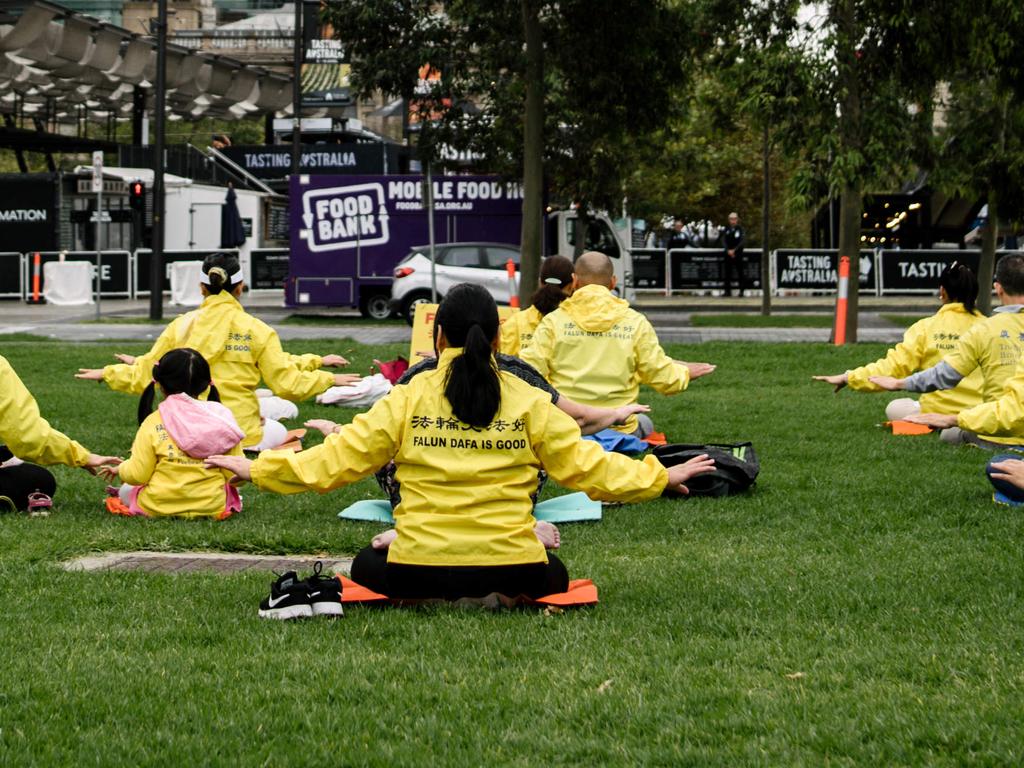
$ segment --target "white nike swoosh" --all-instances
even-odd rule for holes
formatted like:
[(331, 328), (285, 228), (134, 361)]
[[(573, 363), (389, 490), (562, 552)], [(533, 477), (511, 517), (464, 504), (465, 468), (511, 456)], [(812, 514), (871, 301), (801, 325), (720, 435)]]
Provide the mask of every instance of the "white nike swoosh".
[(271, 597), (268, 601), (268, 607), (273, 608), (290, 596), (287, 593), (275, 599)]

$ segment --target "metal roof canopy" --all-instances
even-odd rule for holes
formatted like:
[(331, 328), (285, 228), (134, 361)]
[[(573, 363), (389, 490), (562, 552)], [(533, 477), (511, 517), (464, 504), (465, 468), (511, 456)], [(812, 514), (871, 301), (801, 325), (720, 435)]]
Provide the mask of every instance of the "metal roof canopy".
[[(156, 41), (44, 0), (25, 2), (0, 0), (0, 113), (17, 114), (52, 123), (79, 124), (84, 116), (106, 120), (131, 117), (135, 89), (145, 89), (148, 109), (152, 110), (152, 95), (156, 69)], [(234, 59), (167, 44), (167, 114), (170, 119), (196, 120), (206, 117), (233, 119), (270, 113), (291, 114), (293, 79)]]

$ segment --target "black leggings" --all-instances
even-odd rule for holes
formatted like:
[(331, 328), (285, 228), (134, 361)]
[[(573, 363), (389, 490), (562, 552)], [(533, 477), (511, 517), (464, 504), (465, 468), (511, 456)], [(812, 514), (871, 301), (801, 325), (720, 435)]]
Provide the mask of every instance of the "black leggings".
[[(56, 489), (56, 481), (53, 475), (45, 468), (28, 463), (24, 463), (19, 465), (0, 469), (0, 495), (11, 499), (18, 510), (26, 510), (28, 505), (28, 494), (38, 491), (52, 497)], [(0, 446), (0, 462), (11, 459), (11, 452), (4, 446)], [(7, 504), (0, 500), (0, 511), (5, 511)]]
[(407, 565), (387, 562), (387, 551), (366, 547), (354, 559), (351, 571), (353, 581), (376, 592), (393, 598), (410, 599), (434, 599), (456, 600), (463, 597), (483, 597), (495, 592), (513, 598), (523, 595), (534, 598), (567, 591), (569, 579), (565, 565), (556, 557), (548, 552), (548, 563), (495, 566), (437, 566)]

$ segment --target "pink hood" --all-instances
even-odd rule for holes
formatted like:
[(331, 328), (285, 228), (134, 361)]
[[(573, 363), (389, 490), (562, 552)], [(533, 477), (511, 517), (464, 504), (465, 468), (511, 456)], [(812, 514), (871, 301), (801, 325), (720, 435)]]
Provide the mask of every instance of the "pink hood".
[(202, 459), (214, 455), (226, 453), (235, 447), (244, 436), (231, 411), (219, 402), (201, 401), (182, 393), (168, 396), (157, 407), (169, 435), (179, 448), (192, 458)]

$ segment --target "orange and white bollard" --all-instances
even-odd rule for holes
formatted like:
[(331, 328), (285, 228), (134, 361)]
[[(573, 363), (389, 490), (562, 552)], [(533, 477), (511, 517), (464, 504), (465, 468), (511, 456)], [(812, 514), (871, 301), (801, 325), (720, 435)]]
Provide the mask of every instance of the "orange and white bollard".
[(509, 282), (510, 299), (509, 303), (511, 307), (518, 308), (520, 305), (518, 294), (518, 289), (516, 283), (516, 266), (513, 260), (509, 259), (506, 263), (506, 268), (508, 276)]
[(32, 292), (29, 303), (36, 304), (40, 304), (45, 302), (41, 295), (41, 254), (37, 251), (33, 255)]
[(836, 308), (834, 342), (836, 346), (844, 345), (846, 341), (846, 329), (849, 289), (850, 257), (841, 255), (839, 263), (839, 274), (838, 297)]

